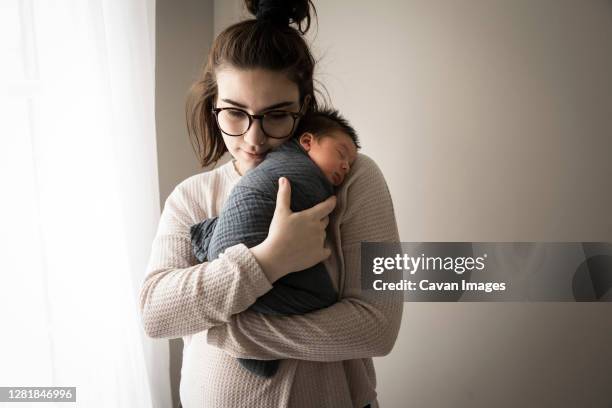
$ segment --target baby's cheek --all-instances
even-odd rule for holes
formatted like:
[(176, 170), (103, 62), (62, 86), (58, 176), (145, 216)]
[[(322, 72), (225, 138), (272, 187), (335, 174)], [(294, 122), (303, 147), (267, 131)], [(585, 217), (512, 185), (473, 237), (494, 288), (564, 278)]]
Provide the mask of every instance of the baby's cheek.
[(336, 173), (336, 169), (332, 164), (328, 162), (323, 170), (324, 172), (327, 176), (329, 179), (333, 174), (335, 171)]
[(332, 176), (334, 172), (327, 168), (321, 168), (321, 169), (327, 180), (328, 180), (333, 183), (333, 179)]

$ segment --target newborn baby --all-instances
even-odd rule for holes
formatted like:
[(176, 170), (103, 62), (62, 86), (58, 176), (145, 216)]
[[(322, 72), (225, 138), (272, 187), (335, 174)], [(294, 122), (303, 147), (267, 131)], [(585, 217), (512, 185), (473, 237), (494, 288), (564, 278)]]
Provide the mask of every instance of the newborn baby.
[[(195, 256), (201, 262), (214, 260), (226, 249), (239, 243), (243, 243), (250, 248), (262, 242), (266, 238), (275, 209), (279, 177), (287, 177), (291, 186), (291, 211), (302, 211), (322, 202), (334, 193), (334, 188), (343, 182), (356, 158), (359, 145), (357, 136), (350, 124), (335, 111), (325, 110), (307, 114), (300, 121), (295, 137), (268, 154), (263, 162), (245, 174), (233, 189), (224, 206), (219, 217), (207, 219), (191, 227), (191, 240)], [(286, 275), (275, 282), (271, 290), (257, 299), (250, 309), (261, 313), (279, 315), (302, 314), (329, 306), (337, 301), (337, 294), (324, 264), (320, 263), (308, 269)], [(245, 359), (237, 359), (246, 368), (259, 376), (270, 377), (278, 370), (279, 360), (264, 361)]]

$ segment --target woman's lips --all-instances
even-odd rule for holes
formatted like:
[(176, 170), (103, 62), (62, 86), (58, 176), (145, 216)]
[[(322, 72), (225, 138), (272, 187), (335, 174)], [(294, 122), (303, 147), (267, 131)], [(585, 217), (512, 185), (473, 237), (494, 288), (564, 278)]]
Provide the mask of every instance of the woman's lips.
[(265, 159), (265, 152), (259, 153), (251, 153), (243, 150), (244, 152), (247, 156), (248, 157), (255, 160), (263, 160), (264, 157)]

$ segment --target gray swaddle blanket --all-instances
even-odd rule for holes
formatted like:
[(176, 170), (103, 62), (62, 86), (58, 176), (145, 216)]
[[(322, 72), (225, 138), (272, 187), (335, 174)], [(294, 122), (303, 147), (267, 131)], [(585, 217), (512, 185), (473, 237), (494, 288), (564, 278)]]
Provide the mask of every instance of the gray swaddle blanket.
[[(285, 176), (291, 183), (291, 210), (295, 212), (307, 209), (323, 201), (333, 194), (333, 187), (322, 172), (303, 150), (296, 139), (291, 139), (275, 150), (268, 153), (264, 161), (244, 175), (233, 189), (224, 206), (219, 217), (208, 219), (191, 227), (191, 240), (195, 256), (201, 262), (214, 260), (226, 249), (241, 242), (249, 248), (259, 244), (267, 237), (270, 224), (275, 210), (279, 176)], [(261, 313), (279, 315), (302, 314), (329, 306), (337, 301), (337, 294), (324, 264), (320, 263), (303, 271), (291, 273), (274, 282), (272, 289), (257, 299), (250, 309)], [(278, 370), (279, 360), (266, 361), (238, 359), (242, 365), (254, 373), (266, 377), (271, 377)]]

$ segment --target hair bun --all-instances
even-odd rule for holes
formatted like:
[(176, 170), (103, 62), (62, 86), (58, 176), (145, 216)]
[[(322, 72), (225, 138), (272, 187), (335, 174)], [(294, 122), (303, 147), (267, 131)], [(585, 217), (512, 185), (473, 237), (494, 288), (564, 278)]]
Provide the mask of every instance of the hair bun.
[[(251, 14), (253, 14), (258, 21), (266, 21), (278, 25), (287, 26), (292, 23), (297, 24), (301, 33), (306, 32), (310, 25), (310, 11), (309, 13), (310, 0), (245, 0), (247, 8)], [(307, 26), (302, 30), (301, 25), (304, 20)]]

